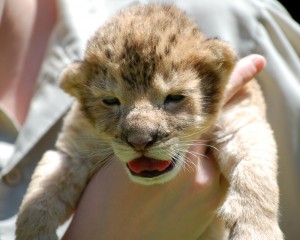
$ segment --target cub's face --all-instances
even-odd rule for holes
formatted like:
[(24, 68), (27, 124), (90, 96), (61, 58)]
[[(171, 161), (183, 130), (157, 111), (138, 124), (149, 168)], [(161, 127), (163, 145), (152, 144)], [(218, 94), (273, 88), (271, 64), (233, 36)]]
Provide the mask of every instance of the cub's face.
[(167, 76), (163, 76), (160, 72), (156, 72), (149, 83), (145, 84), (142, 82), (138, 84), (134, 84), (126, 80), (122, 74), (112, 76), (108, 73), (106, 79), (99, 85), (102, 78), (96, 75), (94, 80), (90, 82), (86, 90), (88, 92), (81, 98), (83, 110), (97, 131), (102, 134), (110, 144), (115, 154), (121, 161), (125, 163), (127, 171), (133, 180), (144, 183), (164, 182), (172, 178), (181, 168), (185, 161), (185, 155), (191, 143), (204, 131), (207, 126), (210, 118), (204, 114), (201, 108), (203, 102), (199, 80), (196, 73), (191, 70), (178, 70), (171, 73)]
[[(77, 98), (85, 117), (90, 121), (91, 125), (111, 147), (119, 160), (123, 162), (130, 177), (133, 181), (145, 184), (163, 183), (174, 177), (186, 163), (185, 155), (193, 142), (207, 130), (217, 115), (221, 102), (223, 92), (229, 75), (235, 63), (235, 55), (228, 45), (216, 39), (206, 40), (199, 30), (193, 30), (190, 34), (182, 35), (172, 35), (172, 39), (158, 37), (154, 34), (142, 35), (137, 33), (138, 26), (129, 25), (133, 28), (130, 35), (126, 32), (116, 32), (110, 29), (111, 23), (98, 31), (88, 44), (85, 59), (70, 65), (64, 72), (61, 79), (61, 85), (64, 90)], [(122, 21), (115, 20), (114, 24), (120, 25)], [(110, 42), (106, 41), (110, 33)]]

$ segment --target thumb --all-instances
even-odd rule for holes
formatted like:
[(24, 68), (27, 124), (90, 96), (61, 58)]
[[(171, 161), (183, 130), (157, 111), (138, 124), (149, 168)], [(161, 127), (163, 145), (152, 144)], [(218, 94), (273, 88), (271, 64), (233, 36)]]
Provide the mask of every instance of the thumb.
[(266, 63), (266, 61), (264, 57), (260, 55), (256, 54), (252, 54), (243, 58), (238, 61), (229, 80), (229, 82), (225, 91), (224, 102), (226, 104), (244, 85), (252, 79), (265, 67)]

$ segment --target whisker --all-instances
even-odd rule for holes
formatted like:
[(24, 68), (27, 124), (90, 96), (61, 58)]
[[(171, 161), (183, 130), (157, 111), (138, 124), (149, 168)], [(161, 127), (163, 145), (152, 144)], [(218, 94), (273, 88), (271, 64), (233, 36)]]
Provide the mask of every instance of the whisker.
[(189, 150), (190, 151), (186, 152), (194, 156), (198, 159), (202, 159), (200, 158), (203, 157), (207, 159), (209, 158), (204, 154), (197, 152)]
[(180, 139), (190, 138), (201, 133), (202, 131), (203, 133), (202, 129), (200, 130), (187, 135), (180, 136)]
[(194, 169), (195, 165), (189, 157), (185, 156), (183, 167), (184, 171), (192, 172), (196, 169)]
[(191, 139), (187, 140), (183, 140), (180, 138), (178, 138), (182, 141), (179, 141), (184, 143), (186, 142), (190, 143), (191, 142), (195, 142), (204, 143), (209, 142), (212, 140), (204, 139), (190, 140)]
[(88, 144), (93, 144), (97, 146), (101, 146), (99, 147), (104, 146), (109, 147), (109, 145), (107, 143), (98, 141), (96, 140), (86, 139), (82, 139), (78, 141), (79, 143)]
[(96, 156), (100, 157), (104, 156), (104, 158), (108, 154), (112, 153), (112, 150), (109, 148), (105, 149), (96, 149), (82, 150), (79, 156), (81, 158), (87, 158), (98, 157)]
[(92, 167), (90, 170), (90, 171), (89, 175), (92, 176), (98, 169), (106, 167), (112, 162), (114, 162), (110, 160), (113, 158), (114, 154), (112, 153), (108, 155), (107, 154), (106, 158), (102, 159), (101, 161), (97, 161)]
[(198, 130), (190, 134), (182, 136), (179, 137), (183, 139), (186, 138), (190, 138), (196, 135), (206, 132), (206, 129), (207, 131), (210, 127), (211, 126), (202, 127), (200, 126), (197, 128)]
[(182, 145), (189, 146), (204, 146), (212, 148), (217, 151), (219, 151), (219, 149), (211, 144), (206, 143), (209, 142), (211, 142), (211, 140), (205, 140), (202, 139), (198, 140), (190, 141), (186, 140), (188, 141), (182, 140), (180, 140), (180, 144)]
[(217, 151), (218, 151), (220, 150), (216, 147), (210, 144), (195, 143), (188, 143), (184, 144), (181, 144), (181, 146), (191, 147), (192, 146), (203, 146), (207, 147), (212, 148)]

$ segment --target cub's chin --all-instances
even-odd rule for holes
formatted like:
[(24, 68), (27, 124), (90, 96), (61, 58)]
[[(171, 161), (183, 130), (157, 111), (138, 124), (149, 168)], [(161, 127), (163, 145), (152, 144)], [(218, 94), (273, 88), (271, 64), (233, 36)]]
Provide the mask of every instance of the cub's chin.
[(137, 158), (126, 163), (126, 168), (129, 175), (130, 179), (134, 182), (145, 185), (162, 184), (170, 180), (175, 177), (180, 170), (183, 163), (182, 161), (183, 157), (176, 155), (170, 160), (164, 160), (156, 159), (144, 156)]

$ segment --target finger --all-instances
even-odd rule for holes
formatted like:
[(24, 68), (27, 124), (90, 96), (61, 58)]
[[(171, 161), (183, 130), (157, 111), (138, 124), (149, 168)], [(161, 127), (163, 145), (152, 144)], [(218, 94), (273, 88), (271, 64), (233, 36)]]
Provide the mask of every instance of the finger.
[(264, 57), (260, 55), (256, 54), (252, 54), (239, 60), (229, 80), (228, 86), (227, 87), (225, 91), (224, 102), (225, 105), (244, 85), (252, 79), (265, 67), (266, 63), (266, 61)]

